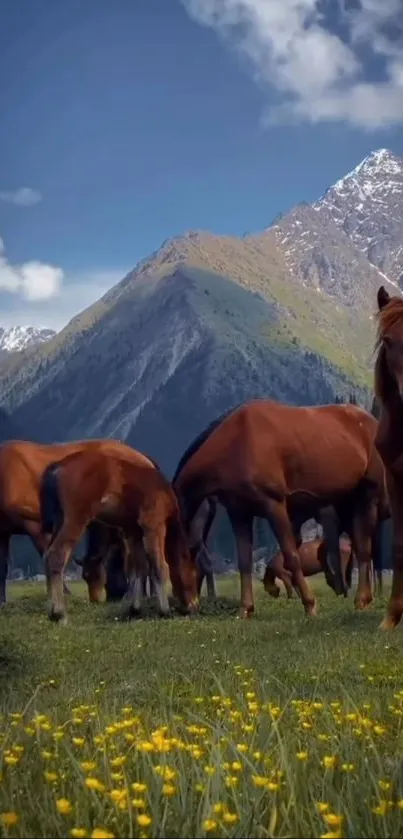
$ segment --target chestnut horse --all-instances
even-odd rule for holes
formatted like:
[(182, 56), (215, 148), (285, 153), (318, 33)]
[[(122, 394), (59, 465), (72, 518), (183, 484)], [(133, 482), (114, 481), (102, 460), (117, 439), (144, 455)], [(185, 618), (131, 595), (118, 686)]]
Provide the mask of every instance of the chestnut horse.
[[(333, 589), (333, 578), (329, 577), (326, 559), (327, 549), (326, 541), (319, 538), (302, 543), (298, 549), (301, 569), (306, 578), (324, 572), (328, 585)], [(283, 554), (279, 550), (268, 562), (263, 580), (264, 589), (273, 597), (277, 598), (280, 594), (280, 590), (275, 581), (278, 577), (283, 583), (289, 600), (293, 597), (293, 591), (292, 574), (285, 567)], [(351, 575), (353, 563), (353, 553), (350, 539), (341, 538), (340, 543), (341, 563), (347, 586), (351, 585)]]
[(130, 542), (129, 573), (131, 594), (134, 610), (139, 611), (141, 595), (141, 577), (149, 567), (154, 577), (161, 615), (170, 613), (166, 589), (166, 578), (169, 571), (174, 593), (186, 610), (193, 610), (198, 604), (196, 569), (189, 553), (176, 498), (170, 484), (151, 460), (139, 452), (117, 441), (87, 441), (85, 447), (46, 469), (41, 484), (41, 510), (42, 530), (52, 536), (46, 555), (50, 575), (52, 604), (49, 618), (58, 621), (65, 621), (66, 615), (62, 587), (63, 570), (75, 547), (89, 523), (94, 519), (113, 527), (120, 527)]
[(377, 355), (375, 366), (375, 394), (380, 411), (380, 415), (375, 444), (385, 466), (387, 487), (393, 524), (393, 568), (392, 587), (386, 615), (381, 625), (381, 629), (390, 630), (396, 627), (400, 621), (403, 613), (403, 298), (399, 296), (390, 296), (382, 285), (378, 291), (378, 318)]
[[(285, 566), (292, 574), (307, 614), (315, 615), (315, 599), (309, 590), (300, 566), (296, 532), (307, 518), (318, 517), (318, 510), (330, 505), (337, 507), (341, 499), (354, 499), (354, 549), (359, 567), (359, 584), (355, 600), (357, 608), (363, 608), (372, 601), (371, 578), (371, 538), (375, 524), (376, 504), (384, 478), (382, 464), (373, 444), (377, 426), (376, 420), (364, 410), (353, 405), (332, 405), (312, 407), (294, 407), (263, 399), (248, 402), (214, 421), (189, 447), (181, 459), (172, 483), (179, 500), (186, 531), (191, 532), (193, 519), (204, 498), (214, 496), (226, 508), (236, 540), (241, 581), (241, 617), (248, 617), (254, 610), (252, 583), (252, 529), (254, 516), (268, 519), (284, 555)], [(325, 535), (329, 550), (327, 560), (337, 594), (347, 590), (342, 575), (338, 533), (336, 540)]]
[[(41, 445), (27, 441), (14, 440), (3, 443), (0, 447), (0, 605), (6, 602), (6, 583), (8, 568), (10, 538), (14, 535), (28, 535), (42, 557), (50, 539), (41, 530), (39, 493), (41, 478), (47, 466), (82, 448), (85, 443), (81, 441), (63, 444)], [(48, 590), (50, 585), (46, 568)]]

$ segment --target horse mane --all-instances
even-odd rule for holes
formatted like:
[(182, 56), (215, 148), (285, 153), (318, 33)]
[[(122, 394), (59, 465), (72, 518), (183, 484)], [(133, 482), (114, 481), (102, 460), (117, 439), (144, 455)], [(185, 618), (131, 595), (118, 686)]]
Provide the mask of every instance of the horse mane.
[(381, 404), (385, 405), (396, 392), (396, 385), (387, 367), (385, 349), (382, 342), (384, 336), (401, 321), (403, 329), (403, 299), (399, 297), (392, 297), (387, 305), (376, 314), (378, 323), (377, 332), (377, 339), (375, 345), (377, 352), (374, 374), (374, 383), (375, 395)]
[(231, 408), (214, 420), (193, 440), (183, 454), (178, 464), (171, 483), (174, 484), (183, 468), (190, 459), (210, 436), (213, 432), (236, 408)]

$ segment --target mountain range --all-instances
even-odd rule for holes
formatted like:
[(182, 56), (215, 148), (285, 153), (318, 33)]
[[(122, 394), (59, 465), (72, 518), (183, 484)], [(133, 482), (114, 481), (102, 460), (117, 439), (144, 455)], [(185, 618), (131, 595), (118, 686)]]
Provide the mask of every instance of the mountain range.
[(1, 405), (16, 423), (29, 430), (29, 437), (44, 441), (114, 435), (153, 455), (170, 475), (185, 446), (204, 426), (223, 411), (249, 398), (268, 396), (297, 404), (314, 404), (347, 397), (351, 391), (368, 407), (371, 399), (376, 290), (382, 283), (395, 295), (403, 285), (403, 160), (384, 149), (372, 153), (313, 204), (301, 203), (261, 232), (238, 238), (195, 230), (166, 242), (142, 262), (100, 300), (72, 320), (60, 333), (21, 351), (4, 354), (0, 360)]

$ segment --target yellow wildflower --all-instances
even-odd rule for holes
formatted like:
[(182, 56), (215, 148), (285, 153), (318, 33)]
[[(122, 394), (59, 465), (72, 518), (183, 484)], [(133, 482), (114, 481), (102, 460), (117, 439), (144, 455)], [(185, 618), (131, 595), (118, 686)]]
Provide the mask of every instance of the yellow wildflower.
[(333, 813), (324, 813), (323, 817), (325, 821), (329, 826), (330, 827), (340, 827), (344, 820), (344, 816)]
[(353, 763), (343, 763), (341, 767), (342, 771), (347, 772), (351, 772), (354, 770), (355, 766)]
[(342, 833), (339, 831), (331, 831), (320, 835), (320, 839), (342, 839)]
[(152, 820), (150, 816), (146, 814), (138, 814), (137, 817), (137, 822), (140, 827), (147, 827), (151, 824)]
[(5, 755), (4, 760), (5, 763), (10, 766), (15, 766), (19, 761), (19, 757), (9, 754), (10, 755)]
[(87, 788), (91, 790), (102, 792), (105, 790), (105, 785), (95, 777), (87, 777), (84, 782)]
[(207, 775), (211, 776), (214, 775), (216, 771), (216, 767), (214, 766), (207, 765), (204, 767), (204, 771)]
[(268, 780), (266, 777), (257, 775), (253, 775), (252, 777), (252, 781), (255, 787), (259, 788), (263, 788), (267, 786)]
[(73, 744), (79, 747), (80, 747), (84, 746), (85, 742), (85, 739), (81, 737), (73, 737), (72, 740)]
[(162, 787), (162, 794), (166, 796), (172, 796), (176, 794), (176, 787), (171, 783), (164, 783)]
[(47, 782), (52, 783), (57, 781), (58, 777), (57, 773), (55, 772), (45, 771), (44, 773), (44, 777)]
[(138, 798), (134, 798), (131, 802), (133, 808), (136, 809), (145, 809), (146, 807), (146, 803), (144, 799)]
[(391, 782), (389, 781), (380, 780), (378, 783), (380, 788), (381, 789), (385, 791), (390, 790), (392, 785), (391, 786)]
[(80, 763), (80, 765), (81, 769), (85, 772), (89, 772), (94, 770), (96, 767), (96, 762), (94, 761), (84, 761)]
[(241, 772), (243, 767), (241, 762), (237, 761), (233, 761), (231, 765), (231, 769), (236, 772)]
[(336, 763), (336, 757), (334, 756), (325, 755), (322, 761), (323, 766), (327, 769), (331, 768), (335, 768), (334, 767)]
[(384, 816), (387, 812), (389, 808), (390, 804), (388, 801), (381, 799), (378, 804), (373, 810), (374, 815)]
[(216, 821), (212, 819), (205, 819), (203, 823), (203, 827), (206, 832), (211, 832), (217, 828), (217, 821)]
[(71, 803), (68, 799), (64, 798), (61, 798), (56, 800), (56, 807), (58, 811), (61, 815), (68, 815), (72, 812), (73, 808)]
[(96, 828), (92, 831), (91, 835), (91, 839), (114, 839), (114, 834), (110, 832), (103, 828)]
[(238, 743), (237, 746), (238, 751), (242, 753), (246, 753), (248, 750), (248, 745), (244, 743)]
[(279, 790), (280, 786), (278, 783), (272, 781), (268, 781), (267, 785), (267, 789), (270, 791), (274, 792)]
[(6, 827), (10, 827), (14, 826), (18, 823), (19, 817), (15, 811), (7, 811), (9, 812), (4, 812), (0, 814), (0, 819), (2, 824)]
[(386, 728), (378, 724), (376, 725), (375, 725), (373, 729), (374, 733), (380, 736), (386, 733)]
[(86, 839), (84, 838), (88, 836), (88, 834), (85, 828), (73, 828), (70, 832), (70, 836), (74, 839)]
[(223, 822), (227, 824), (235, 824), (239, 819), (239, 818), (238, 814), (230, 812), (231, 811), (226, 811), (223, 815)]
[(215, 815), (221, 815), (224, 811), (225, 809), (224, 804), (220, 803), (222, 802), (217, 802), (212, 808)]
[(131, 784), (131, 788), (134, 792), (141, 793), (146, 791), (147, 790), (147, 786), (145, 783), (135, 782)]
[(329, 808), (329, 804), (326, 802), (321, 802), (317, 802), (316, 806), (318, 811), (318, 812), (322, 814), (327, 812)]
[(308, 759), (308, 751), (299, 751), (301, 752), (297, 752), (296, 755), (297, 759), (301, 761), (304, 761)]

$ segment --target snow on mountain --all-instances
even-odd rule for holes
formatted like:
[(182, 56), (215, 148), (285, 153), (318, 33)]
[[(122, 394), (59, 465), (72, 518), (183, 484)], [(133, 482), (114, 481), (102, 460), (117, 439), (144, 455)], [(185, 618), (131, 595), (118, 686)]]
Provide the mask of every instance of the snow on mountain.
[(386, 149), (381, 149), (371, 153), (350, 172), (331, 186), (313, 206), (322, 217), (337, 224), (360, 249), (371, 263), (388, 278), (390, 282), (403, 288), (403, 159)]
[(21, 351), (34, 346), (44, 343), (52, 338), (56, 333), (54, 330), (46, 328), (40, 328), (29, 326), (15, 326), (10, 328), (6, 328), (0, 327), (0, 353)]

